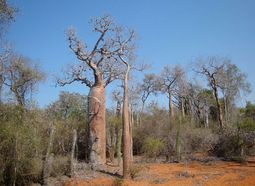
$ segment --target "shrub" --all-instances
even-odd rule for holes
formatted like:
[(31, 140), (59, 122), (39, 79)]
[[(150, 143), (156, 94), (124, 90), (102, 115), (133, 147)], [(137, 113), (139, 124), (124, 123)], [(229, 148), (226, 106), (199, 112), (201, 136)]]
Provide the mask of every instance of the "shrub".
[(114, 186), (122, 186), (124, 184), (124, 180), (120, 178), (116, 178), (115, 180), (114, 178), (113, 185)]
[(186, 150), (192, 153), (193, 152), (201, 151), (202, 152), (207, 152), (211, 150), (215, 145), (218, 141), (218, 135), (215, 134), (209, 129), (195, 128), (197, 129), (192, 129), (186, 130), (185, 142), (185, 146)]
[(232, 128), (226, 128), (219, 136), (219, 138), (218, 142), (214, 147), (212, 151), (214, 155), (215, 155), (218, 157), (222, 157), (226, 159), (232, 160), (237, 159), (241, 159), (243, 155), (244, 156), (243, 149), (245, 144), (242, 135), (240, 135), (239, 131)]
[(51, 175), (57, 177), (55, 176), (65, 175), (69, 175), (70, 173), (70, 161), (69, 157), (65, 156), (58, 156), (54, 157), (54, 159), (52, 163), (52, 168)]
[(133, 165), (130, 169), (130, 175), (132, 179), (134, 179), (138, 177), (139, 175), (146, 167), (142, 165)]
[(240, 130), (249, 131), (255, 131), (255, 121), (251, 118), (246, 118), (240, 123), (238, 123), (238, 127)]
[(156, 161), (156, 158), (160, 153), (162, 150), (164, 146), (164, 142), (162, 140), (152, 137), (149, 137), (145, 138), (145, 139), (143, 143), (143, 147), (142, 148), (144, 153), (147, 158), (154, 158)]

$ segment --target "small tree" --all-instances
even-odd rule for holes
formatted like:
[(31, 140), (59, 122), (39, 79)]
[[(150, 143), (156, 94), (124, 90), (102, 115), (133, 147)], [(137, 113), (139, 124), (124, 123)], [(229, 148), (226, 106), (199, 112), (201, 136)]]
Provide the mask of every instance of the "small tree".
[(145, 74), (145, 78), (144, 76), (143, 81), (141, 85), (139, 85), (141, 94), (142, 94), (142, 99), (141, 97), (142, 103), (142, 109), (141, 113), (143, 113), (145, 104), (146, 101), (151, 94), (156, 94), (157, 90), (159, 90), (160, 83), (158, 77), (154, 74)]
[(214, 97), (216, 102), (218, 114), (218, 119), (220, 128), (223, 128), (224, 124), (223, 123), (223, 116), (222, 109), (220, 101), (219, 92), (219, 84), (220, 86), (218, 79), (219, 74), (223, 71), (224, 65), (225, 64), (221, 63), (223, 59), (215, 57), (210, 57), (205, 60), (200, 60), (198, 63), (198, 69), (199, 70), (195, 71), (205, 76), (206, 77), (210, 87), (212, 90), (214, 94)]
[(176, 92), (177, 88), (177, 84), (179, 80), (180, 81), (184, 73), (180, 66), (176, 66), (170, 69), (170, 66), (166, 66), (162, 69), (160, 80), (161, 78), (161, 91), (166, 94), (169, 100), (169, 113), (170, 117), (172, 117), (174, 116), (173, 103), (173, 97)]
[(43, 80), (44, 76), (44, 75), (41, 70), (37, 66), (30, 63), (29, 59), (25, 58), (26, 57), (20, 56), (15, 55), (10, 57), (10, 62), (6, 67), (4, 70), (3, 81), (4, 85), (6, 85), (15, 96), (17, 102), (21, 107), (25, 107), (27, 95), (35, 90), (36, 86), (39, 82)]

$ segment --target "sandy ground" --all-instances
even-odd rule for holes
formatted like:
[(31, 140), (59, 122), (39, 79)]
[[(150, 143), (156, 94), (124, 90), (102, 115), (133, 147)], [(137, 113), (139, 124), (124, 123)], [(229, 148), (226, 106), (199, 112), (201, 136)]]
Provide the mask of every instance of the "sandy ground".
[(135, 165), (140, 167), (140, 172), (136, 176), (134, 180), (124, 181), (114, 174), (116, 172), (120, 173), (120, 168), (112, 167), (108, 166), (109, 173), (111, 174), (99, 172), (95, 173), (81, 173), (85, 175), (79, 175), (69, 180), (65, 184), (65, 186), (119, 186), (123, 185), (128, 186), (154, 186), (158, 185), (163, 186), (255, 186), (255, 157), (247, 163), (243, 164), (231, 162), (217, 161), (210, 161), (205, 163), (197, 161), (192, 161), (184, 163), (150, 163)]

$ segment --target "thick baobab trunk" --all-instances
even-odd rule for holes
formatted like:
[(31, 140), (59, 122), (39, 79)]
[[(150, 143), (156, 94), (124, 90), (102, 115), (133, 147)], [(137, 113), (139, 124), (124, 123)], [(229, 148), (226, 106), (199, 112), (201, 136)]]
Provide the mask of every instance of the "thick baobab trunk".
[(106, 148), (105, 119), (105, 89), (103, 85), (99, 84), (92, 87), (89, 94), (88, 99), (88, 111), (89, 117), (88, 115), (89, 135), (88, 145), (89, 153), (89, 162), (93, 164), (98, 165), (105, 164), (106, 162)]
[(131, 157), (131, 132), (129, 118), (129, 114), (128, 95), (128, 81), (129, 69), (129, 65), (127, 65), (127, 70), (125, 75), (124, 86), (124, 94), (123, 99), (124, 97), (123, 108), (123, 148), (123, 178), (126, 179), (130, 178)]

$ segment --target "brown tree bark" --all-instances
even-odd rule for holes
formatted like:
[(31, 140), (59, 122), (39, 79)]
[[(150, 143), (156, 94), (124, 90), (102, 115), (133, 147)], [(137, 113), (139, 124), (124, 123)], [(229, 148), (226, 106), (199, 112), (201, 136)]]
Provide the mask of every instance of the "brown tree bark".
[(129, 64), (127, 63), (125, 63), (125, 64), (127, 68), (125, 75), (124, 82), (124, 91), (123, 100), (124, 98), (123, 107), (123, 148), (123, 178), (125, 179), (129, 179), (130, 177), (131, 158), (131, 138), (130, 134), (131, 134), (129, 118), (129, 114), (128, 95), (128, 79), (130, 68)]
[(105, 164), (106, 160), (106, 148), (105, 119), (105, 89), (103, 85), (104, 84), (98, 83), (90, 89), (90, 92), (88, 98), (88, 105), (89, 123), (88, 121), (89, 129), (89, 142), (88, 146), (89, 150), (89, 161), (94, 164), (100, 165), (101, 164)]

